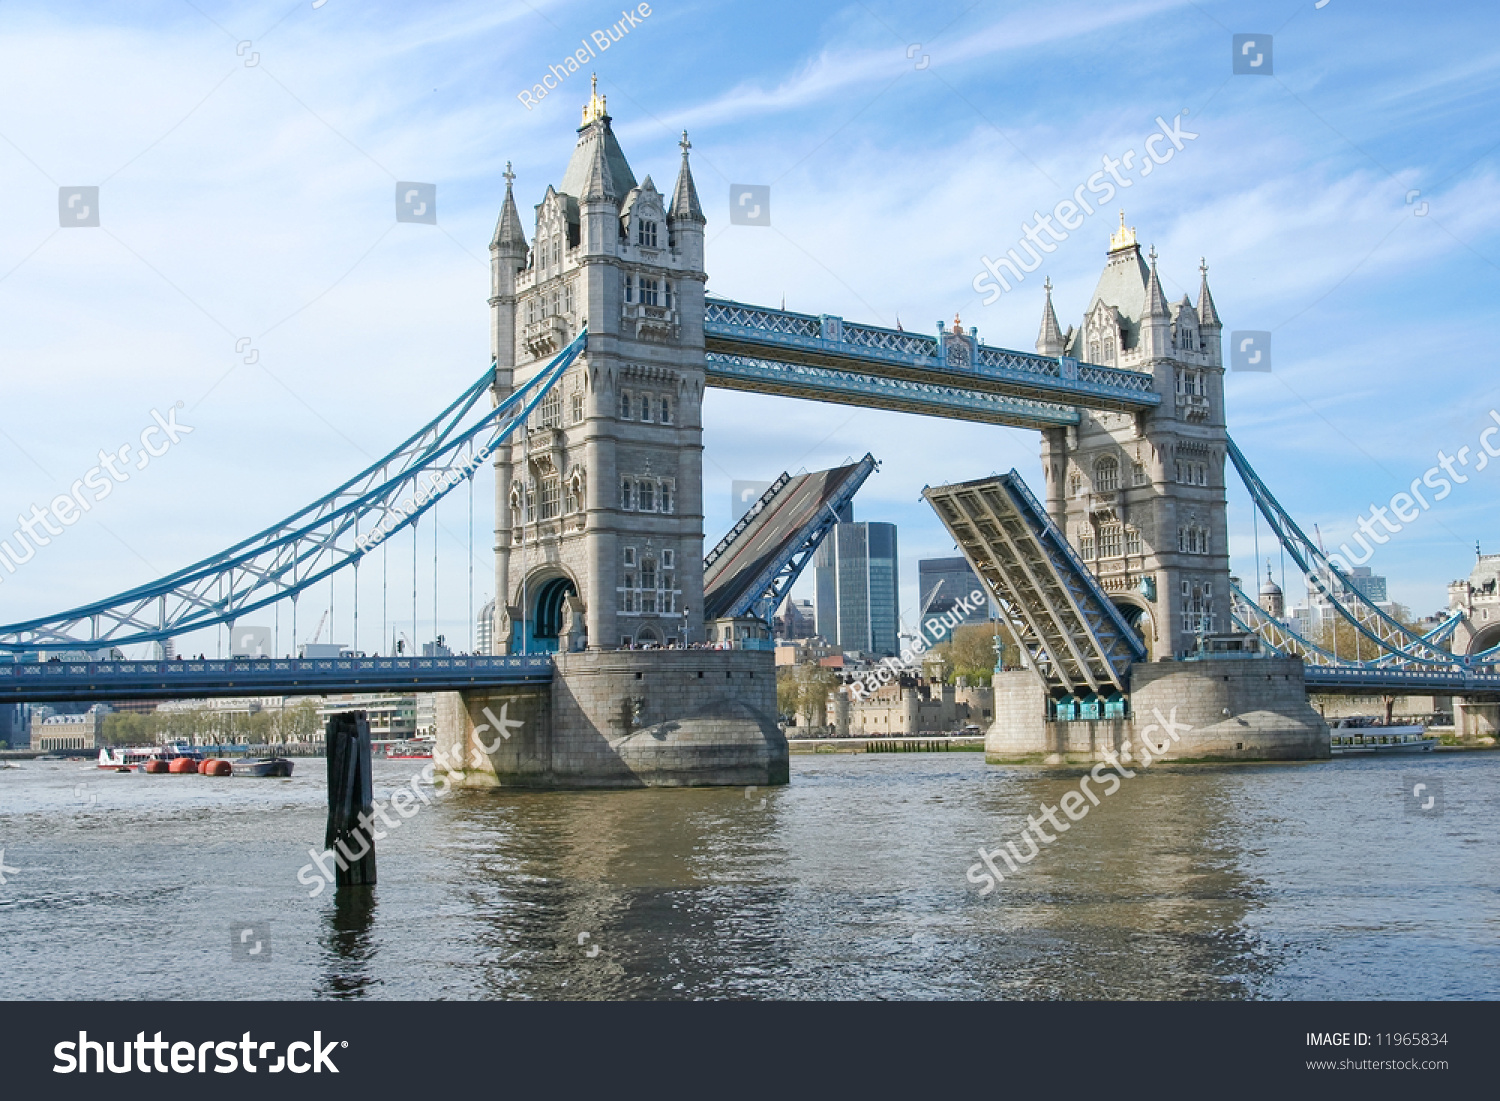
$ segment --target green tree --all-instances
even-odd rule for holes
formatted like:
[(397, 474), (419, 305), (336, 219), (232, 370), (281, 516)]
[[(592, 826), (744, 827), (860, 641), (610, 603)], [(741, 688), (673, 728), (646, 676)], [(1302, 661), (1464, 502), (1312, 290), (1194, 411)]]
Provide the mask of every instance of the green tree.
[[(960, 676), (967, 678), (969, 683), (975, 685), (989, 685), (995, 664), (994, 628), (986, 624), (970, 624), (957, 627), (948, 639), (931, 650), (934, 654), (942, 658), (942, 678), (947, 683), (952, 683)], [(1009, 641), (1003, 641), (1002, 660), (1006, 666), (1012, 667), (1020, 665), (1018, 648)], [(1006, 640), (1006, 633), (1001, 630), (1001, 639)]]

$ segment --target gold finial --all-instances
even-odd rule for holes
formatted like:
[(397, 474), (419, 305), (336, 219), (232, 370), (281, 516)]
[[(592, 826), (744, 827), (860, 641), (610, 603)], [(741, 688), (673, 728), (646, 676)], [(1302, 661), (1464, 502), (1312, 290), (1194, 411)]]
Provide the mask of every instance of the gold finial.
[(1111, 235), (1109, 252), (1113, 252), (1132, 247), (1137, 244), (1135, 227), (1126, 228), (1123, 208), (1120, 212), (1120, 227), (1118, 231)]
[(958, 311), (956, 311), (953, 323), (953, 329), (955, 333), (962, 333), (962, 323)]
[(589, 102), (584, 106), (582, 114), (582, 124), (586, 125), (597, 119), (605, 117), (607, 113), (606, 106), (606, 98), (597, 93), (597, 75), (593, 74), (591, 78), (591, 94)]

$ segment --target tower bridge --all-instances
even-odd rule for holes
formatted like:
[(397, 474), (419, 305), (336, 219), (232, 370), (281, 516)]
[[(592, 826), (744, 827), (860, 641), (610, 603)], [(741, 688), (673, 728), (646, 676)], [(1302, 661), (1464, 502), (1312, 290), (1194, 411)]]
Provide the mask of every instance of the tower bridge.
[[(491, 368), (432, 422), (339, 489), (262, 533), (164, 579), (82, 608), (0, 628), (0, 652), (67, 652), (162, 640), (287, 602), (295, 626), (296, 598), (406, 528), (489, 461), (495, 470), (495, 655), (443, 666), (381, 659), (327, 666), (298, 662), (200, 663), (182, 671), (155, 663), (77, 663), (0, 678), (0, 696), (48, 684), (58, 698), (201, 693), (346, 687), (440, 690), (440, 741), (494, 748), (468, 778), (475, 785), (564, 786), (786, 782), (787, 746), (777, 727), (774, 669), (753, 628), (792, 581), (876, 460), (782, 483), (704, 559), (701, 407), (706, 388), (762, 393), (1039, 430), (1044, 484), (1039, 500), (1016, 473), (924, 492), (1000, 607), (1026, 667), (997, 674), (992, 759), (1130, 758), (1136, 718), (1172, 708), (1191, 730), (1182, 745), (1153, 747), (1153, 756), (1246, 758), (1327, 756), (1327, 730), (1305, 701), (1307, 688), (1384, 691), (1399, 683), (1493, 698), (1495, 650), (1455, 655), (1444, 638), (1416, 636), (1347, 586), (1329, 594), (1341, 615), (1378, 646), (1376, 663), (1329, 662), (1232, 588), (1224, 480), (1231, 465), (1302, 571), (1346, 581), (1275, 501), (1226, 433), (1221, 324), (1202, 263), (1198, 298), (1167, 302), (1156, 264), (1122, 220), (1080, 325), (1060, 326), (1048, 281), (1034, 353), (991, 347), (958, 321), (925, 334), (709, 297), (704, 225), (685, 132), (671, 193), (636, 177), (614, 134), (603, 96), (586, 104), (568, 165), (523, 223), (510, 170), (491, 247)], [(507, 704), (523, 726), (502, 744), (482, 738), (487, 707)]]

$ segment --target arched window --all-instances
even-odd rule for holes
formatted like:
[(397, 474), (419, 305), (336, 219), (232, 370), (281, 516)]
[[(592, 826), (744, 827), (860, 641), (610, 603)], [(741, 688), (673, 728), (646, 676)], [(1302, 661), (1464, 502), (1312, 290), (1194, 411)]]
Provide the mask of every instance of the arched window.
[(642, 220), (638, 223), (637, 245), (653, 248), (657, 247), (657, 225), (654, 221)]
[(634, 487), (630, 478), (622, 478), (620, 485), (620, 508), (627, 511), (634, 509)]
[(672, 416), (671, 403), (669, 399), (663, 398), (660, 402), (660, 414), (659, 419), (662, 424), (667, 425), (672, 423)]
[(643, 479), (637, 485), (637, 507), (640, 511), (647, 512), (655, 511), (655, 487), (652, 481)]
[(1095, 489), (1099, 492), (1110, 492), (1119, 489), (1119, 463), (1114, 457), (1105, 456), (1096, 461), (1094, 468)]
[(627, 392), (621, 392), (619, 400), (619, 418), (625, 420), (631, 419), (632, 415), (632, 406), (631, 395)]
[(653, 420), (653, 399), (648, 395), (642, 395), (639, 402), (639, 418), (642, 422), (649, 423)]

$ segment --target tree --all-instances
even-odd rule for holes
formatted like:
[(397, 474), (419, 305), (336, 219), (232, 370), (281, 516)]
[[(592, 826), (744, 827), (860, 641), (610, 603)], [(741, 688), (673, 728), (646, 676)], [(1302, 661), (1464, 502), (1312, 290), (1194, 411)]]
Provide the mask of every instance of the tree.
[[(994, 646), (995, 628), (983, 623), (958, 626), (945, 641), (931, 650), (943, 659), (943, 680), (951, 684), (958, 676), (966, 677), (970, 684), (989, 685), (996, 662)], [(1002, 662), (1005, 666), (1014, 667), (1020, 664), (1018, 648), (1006, 639), (1006, 634), (1002, 629)]]

